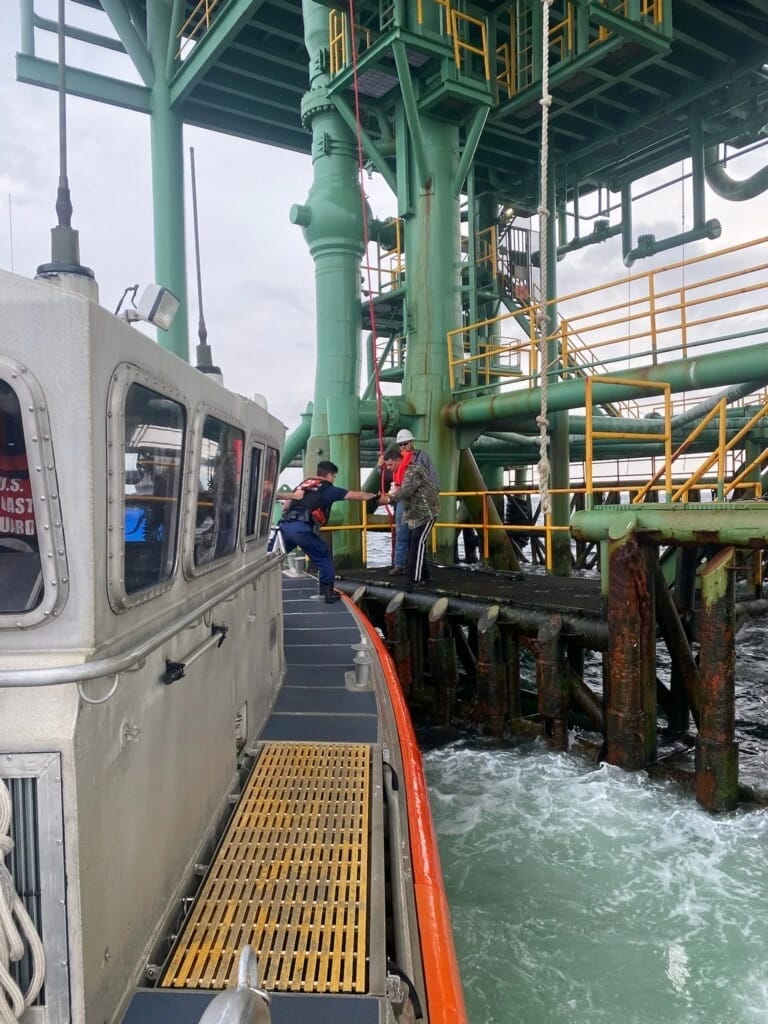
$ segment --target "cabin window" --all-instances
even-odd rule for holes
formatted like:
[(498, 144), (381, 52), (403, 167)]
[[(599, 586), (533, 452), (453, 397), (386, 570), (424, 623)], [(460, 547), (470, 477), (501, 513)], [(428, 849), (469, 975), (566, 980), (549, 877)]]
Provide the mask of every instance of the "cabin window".
[(257, 519), (259, 507), (259, 496), (261, 484), (261, 466), (263, 450), (257, 447), (252, 447), (250, 455), (250, 466), (246, 523), (246, 537), (250, 538), (256, 536), (259, 523)]
[(37, 528), (20, 404), (15, 390), (6, 382), (0, 379), (0, 614), (26, 612), (35, 608), (42, 602), (43, 586)]
[(124, 473), (124, 584), (126, 593), (131, 594), (153, 586), (167, 579), (173, 574), (177, 552), (186, 413), (183, 405), (135, 382), (128, 389), (125, 402)]
[(275, 448), (267, 447), (266, 452), (261, 498), (261, 512), (259, 528), (259, 537), (266, 537), (270, 528), (277, 480), (279, 469), (279, 453)]
[(194, 566), (202, 566), (233, 553), (236, 548), (242, 478), (244, 443), (244, 433), (240, 429), (209, 415), (204, 422), (199, 464), (194, 553)]

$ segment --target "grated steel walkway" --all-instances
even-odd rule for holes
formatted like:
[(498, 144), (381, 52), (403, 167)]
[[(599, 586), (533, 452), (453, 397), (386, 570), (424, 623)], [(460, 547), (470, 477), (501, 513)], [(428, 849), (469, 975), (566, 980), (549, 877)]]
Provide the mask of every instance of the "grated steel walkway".
[(239, 953), (245, 943), (254, 946), (263, 986), (271, 991), (354, 993), (366, 991), (367, 921), (369, 859), (370, 747), (364, 744), (271, 743), (264, 747), (184, 929), (176, 951), (161, 983), (163, 987), (222, 989), (236, 981)]
[(316, 599), (316, 579), (283, 575), (283, 602), (286, 678), (256, 744), (257, 759), (156, 989), (136, 992), (124, 1024), (158, 1024), (200, 1017), (189, 1001), (195, 995), (206, 1001), (218, 990), (236, 985), (240, 950), (249, 943), (256, 953), (261, 984), (272, 994), (273, 1024), (333, 1024), (341, 1018), (352, 1024), (378, 1023), (385, 976), (383, 885), (383, 813), (376, 796), (382, 790), (380, 725), (375, 693), (349, 686), (360, 629), (345, 604), (326, 605)]

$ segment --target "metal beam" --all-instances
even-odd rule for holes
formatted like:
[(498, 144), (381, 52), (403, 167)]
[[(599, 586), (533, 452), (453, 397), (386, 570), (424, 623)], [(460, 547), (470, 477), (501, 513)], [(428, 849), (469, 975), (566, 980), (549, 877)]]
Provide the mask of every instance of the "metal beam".
[(121, 0), (101, 0), (101, 5), (145, 85), (151, 88), (154, 82), (155, 71), (147, 48), (132, 22), (129, 11)]
[[(66, 74), (66, 85), (68, 94), (148, 114), (151, 110), (151, 92), (147, 87), (120, 81), (110, 77), (79, 69), (67, 67)], [(22, 54), (16, 54), (16, 73), (18, 81), (54, 90), (58, 90), (58, 65), (54, 62)]]
[(195, 47), (192, 53), (172, 79), (170, 86), (171, 105), (175, 106), (183, 101), (218, 60), (221, 54), (249, 21), (254, 13), (262, 4), (263, 0), (230, 0)]
[(332, 100), (337, 110), (354, 136), (359, 132), (364, 151), (382, 176), (393, 193), (397, 195), (397, 189), (395, 176), (389, 166), (385, 157), (374, 142), (369, 133), (357, 121), (354, 114), (344, 99), (339, 94), (333, 94)]

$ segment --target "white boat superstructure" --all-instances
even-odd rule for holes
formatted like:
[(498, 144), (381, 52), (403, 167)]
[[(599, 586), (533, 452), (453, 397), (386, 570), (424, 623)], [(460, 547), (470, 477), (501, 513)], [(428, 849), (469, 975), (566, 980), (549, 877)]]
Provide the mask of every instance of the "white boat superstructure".
[(8, 956), (0, 942), (0, 1007), (11, 1024), (152, 1024), (270, 1019), (273, 1024), (408, 1024), (418, 1018), (433, 1024), (461, 1024), (466, 1019), (418, 749), (388, 651), (370, 623), (346, 601), (328, 606), (318, 599), (315, 577), (283, 567), (283, 556), (267, 550), (285, 427), (266, 411), (165, 351), (66, 281), (31, 282), (0, 271), (0, 777), (11, 800), (0, 799), (0, 850), (6, 845), (12, 883), (43, 944)]
[[(48, 959), (43, 1003), (31, 1014), (42, 1021), (111, 1020), (131, 985), (130, 970), (146, 961), (169, 898), (177, 897), (228, 801), (242, 754), (272, 703), (284, 672), (280, 561), (266, 551), (284, 426), (261, 407), (224, 389), (88, 299), (59, 288), (0, 272), (0, 407), (2, 414), (0, 441), (0, 773), (11, 786), (18, 848), (33, 845), (27, 882), (36, 896)], [(32, 830), (23, 842), (18, 828)]]

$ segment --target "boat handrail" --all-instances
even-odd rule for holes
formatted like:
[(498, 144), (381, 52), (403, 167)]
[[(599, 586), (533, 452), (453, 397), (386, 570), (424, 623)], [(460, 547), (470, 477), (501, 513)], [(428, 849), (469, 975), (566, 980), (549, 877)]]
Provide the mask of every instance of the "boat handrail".
[(232, 596), (245, 586), (253, 582), (283, 559), (283, 554), (276, 555), (269, 553), (265, 559), (240, 571), (235, 578), (211, 591), (204, 601), (144, 641), (124, 652), (70, 665), (29, 669), (14, 669), (0, 670), (0, 687), (30, 687), (79, 683), (107, 676), (112, 676), (139, 668), (144, 659), (174, 636), (188, 628), (211, 608)]

